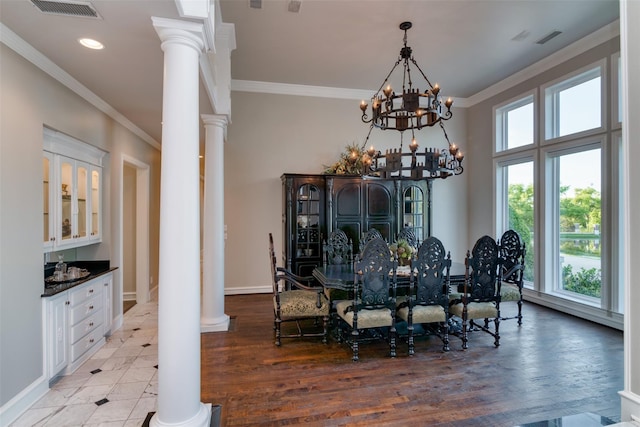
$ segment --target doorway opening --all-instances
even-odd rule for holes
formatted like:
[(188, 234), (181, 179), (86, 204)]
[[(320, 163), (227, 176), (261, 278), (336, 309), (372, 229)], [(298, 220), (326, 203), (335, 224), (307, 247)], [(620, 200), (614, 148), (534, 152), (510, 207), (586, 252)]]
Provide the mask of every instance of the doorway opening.
[(145, 303), (150, 300), (149, 251), (149, 166), (133, 158), (123, 155), (122, 164), (121, 238), (120, 259), (121, 273), (121, 297), (123, 314), (137, 303)]

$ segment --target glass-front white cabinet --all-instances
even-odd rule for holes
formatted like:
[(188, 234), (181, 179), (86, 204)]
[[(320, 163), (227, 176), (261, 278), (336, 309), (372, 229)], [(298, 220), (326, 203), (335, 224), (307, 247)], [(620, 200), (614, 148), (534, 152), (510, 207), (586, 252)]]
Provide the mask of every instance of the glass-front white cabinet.
[(104, 152), (88, 145), (71, 139), (67, 136), (45, 129), (45, 148), (43, 156), (43, 175), (44, 251), (60, 250), (100, 242), (101, 238), (102, 202), (102, 173), (101, 160)]

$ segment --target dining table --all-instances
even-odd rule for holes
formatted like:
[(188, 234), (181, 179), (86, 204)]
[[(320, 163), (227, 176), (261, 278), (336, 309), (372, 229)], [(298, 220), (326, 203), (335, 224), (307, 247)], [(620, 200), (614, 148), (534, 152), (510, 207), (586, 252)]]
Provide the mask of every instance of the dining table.
[[(316, 266), (311, 275), (326, 289), (336, 289), (346, 291), (352, 291), (354, 287), (355, 272), (353, 262), (348, 264), (326, 265)], [(450, 270), (450, 289), (457, 290), (464, 284), (465, 276), (465, 264), (453, 261)], [(399, 288), (409, 286), (409, 279), (410, 267), (399, 266), (396, 271), (397, 279), (397, 284)]]

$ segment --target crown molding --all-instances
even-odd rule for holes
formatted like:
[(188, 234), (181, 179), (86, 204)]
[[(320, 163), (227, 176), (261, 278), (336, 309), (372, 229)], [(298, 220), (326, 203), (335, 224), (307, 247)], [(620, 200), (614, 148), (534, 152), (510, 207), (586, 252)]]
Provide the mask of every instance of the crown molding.
[(120, 113), (45, 56), (26, 42), (2, 23), (0, 21), (0, 41), (40, 69), (81, 97), (98, 109), (109, 116), (143, 140), (156, 149), (160, 150), (161, 146), (155, 139), (142, 130)]
[[(467, 98), (454, 98), (455, 108), (465, 108), (470, 107), (548, 70), (586, 51), (610, 40), (620, 34), (619, 19), (604, 27), (522, 70), (495, 84)], [(370, 99), (375, 90), (363, 90), (278, 83), (241, 80), (231, 80), (231, 90), (236, 91), (314, 97), (357, 100)]]
[(231, 86), (232, 91), (263, 93), (300, 96), (305, 96), (325, 98), (346, 99), (355, 99), (360, 100), (365, 99), (369, 99), (374, 91), (316, 86), (281, 83), (240, 80), (236, 80), (232, 79)]

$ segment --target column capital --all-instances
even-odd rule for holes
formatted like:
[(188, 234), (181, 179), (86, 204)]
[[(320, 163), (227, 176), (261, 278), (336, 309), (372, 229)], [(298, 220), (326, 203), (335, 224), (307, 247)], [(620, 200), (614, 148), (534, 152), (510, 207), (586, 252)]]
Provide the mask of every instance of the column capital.
[(201, 114), (201, 118), (205, 126), (216, 126), (221, 128), (226, 131), (226, 129), (230, 121), (227, 115), (221, 114)]
[(202, 53), (203, 49), (208, 48), (205, 37), (203, 24), (199, 23), (178, 20), (165, 18), (151, 17), (153, 25), (158, 35), (162, 42), (161, 46), (164, 51), (166, 44), (179, 43), (191, 47), (196, 50), (199, 54)]

